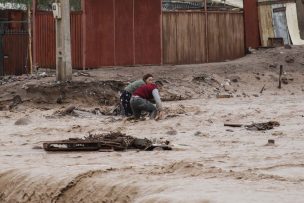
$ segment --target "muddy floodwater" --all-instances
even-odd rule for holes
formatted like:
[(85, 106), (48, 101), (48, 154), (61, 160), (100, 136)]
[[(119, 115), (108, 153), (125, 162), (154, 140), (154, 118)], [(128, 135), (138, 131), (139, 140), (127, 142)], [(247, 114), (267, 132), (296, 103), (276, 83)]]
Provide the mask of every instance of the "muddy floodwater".
[[(13, 81), (0, 85), (0, 202), (161, 202), (196, 202), (200, 203), (225, 202), (273, 202), (298, 203), (303, 202), (304, 180), (304, 107), (304, 64), (303, 47), (294, 47), (288, 50), (280, 48), (248, 56), (239, 60), (224, 63), (184, 66), (112, 68), (88, 71), (89, 76), (74, 77), (76, 86), (56, 86), (53, 76), (32, 80)], [(152, 72), (155, 78), (165, 81), (165, 89), (161, 94), (164, 101), (165, 117), (157, 121), (148, 119), (139, 121), (130, 120), (110, 114), (116, 104), (117, 90), (129, 81), (139, 78), (142, 73)], [(172, 151), (139, 151), (135, 150), (106, 152), (45, 152), (42, 147), (42, 142), (74, 138), (81, 138), (90, 134), (120, 132), (127, 135), (154, 140), (168, 140), (173, 147)], [(262, 130), (247, 130), (245, 125), (270, 121), (278, 122), (272, 129)], [(278, 89), (278, 64), (283, 64), (285, 81), (281, 89)], [(74, 114), (57, 114), (70, 105), (75, 105)], [(286, 55), (295, 57), (295, 62), (291, 64), (284, 61)], [(13, 103), (16, 95), (20, 96), (22, 102)], [(238, 127), (223, 126), (227, 123), (243, 125)], [(65, 91), (77, 91), (73, 95)], [(217, 95), (232, 95), (222, 98)], [(102, 91), (101, 83), (107, 88)], [(267, 140), (275, 140), (270, 145)], [(95, 81), (108, 81), (100, 83)]]

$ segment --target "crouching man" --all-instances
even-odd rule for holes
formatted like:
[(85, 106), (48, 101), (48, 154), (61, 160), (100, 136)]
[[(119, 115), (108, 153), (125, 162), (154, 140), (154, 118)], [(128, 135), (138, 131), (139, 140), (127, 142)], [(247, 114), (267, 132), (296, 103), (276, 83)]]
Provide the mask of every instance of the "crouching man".
[[(133, 113), (135, 119), (139, 119), (142, 111), (148, 112), (151, 119), (155, 119), (162, 116), (162, 104), (159, 92), (163, 86), (162, 82), (156, 80), (155, 84), (149, 84), (143, 85), (137, 89), (136, 90), (132, 95), (130, 102), (130, 103)], [(153, 100), (153, 98), (156, 104), (156, 107), (152, 104), (150, 100)]]

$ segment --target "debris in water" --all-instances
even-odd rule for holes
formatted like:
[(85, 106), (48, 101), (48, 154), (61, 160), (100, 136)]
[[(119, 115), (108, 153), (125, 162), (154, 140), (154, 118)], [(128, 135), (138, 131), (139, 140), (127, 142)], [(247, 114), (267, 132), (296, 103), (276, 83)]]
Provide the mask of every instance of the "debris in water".
[(169, 146), (169, 142), (167, 141), (160, 143), (155, 143), (148, 139), (144, 138), (144, 139), (132, 137), (133, 136), (128, 136), (119, 132), (111, 132), (107, 134), (91, 134), (87, 137), (81, 138), (71, 138), (67, 140), (52, 141), (44, 142), (43, 145), (44, 150), (49, 151), (98, 151), (96, 150), (103, 151), (122, 151), (130, 149), (137, 149), (147, 151), (151, 151), (157, 148), (161, 148), (164, 150), (171, 150), (173, 149)]
[(277, 146), (275, 144), (275, 140), (273, 139), (269, 139), (266, 145), (264, 146)]
[(241, 127), (244, 125), (242, 124), (227, 123), (224, 123), (224, 126), (233, 127)]
[(280, 125), (280, 123), (276, 121), (268, 121), (270, 122), (260, 123), (254, 123), (250, 125), (246, 125), (245, 127), (247, 130), (260, 131), (270, 130), (274, 128), (275, 127), (281, 126)]
[(9, 105), (9, 109), (11, 109), (22, 103), (22, 100), (20, 96), (18, 95), (14, 96), (14, 97), (12, 101)]
[(220, 99), (223, 98), (232, 98), (233, 96), (234, 95), (226, 94), (218, 94), (217, 93), (216, 98)]
[(233, 123), (224, 123), (224, 126), (231, 127), (240, 127), (244, 126), (247, 130), (250, 130), (261, 131), (273, 129), (275, 127), (280, 126), (280, 123), (276, 121), (268, 121), (270, 122), (258, 123), (254, 123), (250, 125), (246, 125)]

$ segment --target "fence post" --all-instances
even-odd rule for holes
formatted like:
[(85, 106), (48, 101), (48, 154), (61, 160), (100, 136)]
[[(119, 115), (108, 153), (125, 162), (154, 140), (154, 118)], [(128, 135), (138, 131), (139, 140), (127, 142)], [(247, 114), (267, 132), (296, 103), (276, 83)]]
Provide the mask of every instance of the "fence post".
[(70, 0), (57, 0), (57, 1), (61, 6), (61, 18), (56, 18), (56, 77), (57, 81), (68, 81), (72, 80), (72, 76), (71, 47), (71, 43), (70, 22)]
[(28, 35), (29, 39), (28, 44), (29, 60), (30, 64), (30, 73), (31, 75), (33, 71), (33, 67), (32, 52), (32, 31), (31, 27), (32, 29), (31, 25), (32, 27), (31, 18), (31, 13), (30, 4), (27, 5), (28, 9)]
[(204, 4), (205, 20), (205, 40), (206, 44), (205, 53), (206, 61), (208, 64), (209, 60), (209, 51), (208, 36), (208, 13), (207, 4), (207, 0), (204, 0)]
[(36, 50), (36, 45), (37, 41), (36, 34), (36, 12), (37, 4), (36, 0), (33, 0), (32, 3), (32, 66), (35, 72), (37, 69), (37, 60), (36, 55), (37, 57)]

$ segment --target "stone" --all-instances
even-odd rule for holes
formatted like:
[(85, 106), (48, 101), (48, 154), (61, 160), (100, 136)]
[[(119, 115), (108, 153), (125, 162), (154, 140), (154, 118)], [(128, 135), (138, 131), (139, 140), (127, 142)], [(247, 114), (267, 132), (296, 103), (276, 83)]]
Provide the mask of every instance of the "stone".
[(177, 131), (175, 130), (169, 130), (171, 131), (167, 131), (166, 134), (169, 135), (177, 135)]
[(233, 89), (231, 85), (229, 85), (225, 84), (224, 86), (224, 90), (227, 92), (231, 92)]
[(15, 123), (15, 125), (27, 125), (31, 123), (31, 121), (27, 118), (22, 118), (18, 119)]
[(285, 58), (285, 62), (288, 63), (294, 63), (295, 60), (294, 57), (290, 56), (286, 56)]
[(238, 76), (232, 76), (228, 79), (231, 79), (229, 80), (235, 83), (239, 82), (240, 81), (240, 77)]

